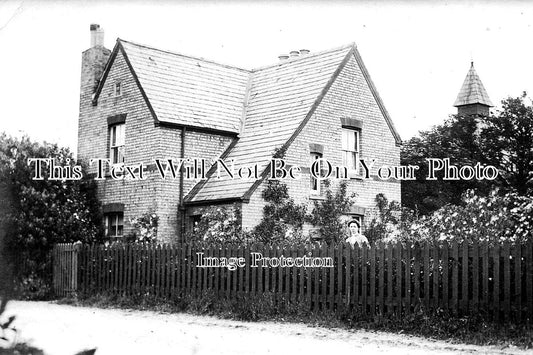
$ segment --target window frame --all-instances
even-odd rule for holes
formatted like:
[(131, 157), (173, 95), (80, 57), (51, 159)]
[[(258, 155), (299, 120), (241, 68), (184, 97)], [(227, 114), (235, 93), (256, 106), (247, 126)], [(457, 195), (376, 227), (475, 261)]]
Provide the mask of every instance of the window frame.
[[(310, 154), (311, 159), (310, 168), (309, 175), (310, 173), (310, 194), (313, 195), (320, 195), (321, 193), (321, 185), (319, 180), (313, 177), (312, 172), (312, 166), (314, 163), (314, 161), (323, 158), (323, 154), (319, 152), (313, 150)], [(320, 162), (320, 168), (322, 168), (321, 164)]]
[[(361, 144), (361, 129), (349, 127), (341, 127), (341, 155), (342, 165), (346, 167), (349, 172), (358, 172), (360, 168)], [(350, 149), (349, 145), (350, 141), (349, 138), (345, 139), (345, 133), (354, 134), (354, 145), (353, 149)], [(347, 156), (351, 155), (354, 162), (355, 166), (349, 166)]]
[(198, 213), (196, 214), (189, 215), (189, 228), (191, 232), (194, 232), (195, 228), (198, 226), (201, 221), (203, 215)]
[[(113, 124), (108, 126), (109, 142), (108, 142), (110, 165), (122, 164), (125, 162), (125, 122)], [(118, 138), (118, 134), (117, 133), (120, 129), (121, 133), (121, 142), (117, 142)], [(120, 161), (121, 159), (122, 156), (122, 161)]]
[[(104, 214), (105, 234), (107, 238), (122, 238), (124, 235), (124, 212), (118, 211), (114, 211), (112, 212), (108, 212)], [(115, 226), (114, 234), (110, 233), (113, 225)]]
[[(122, 96), (123, 90), (122, 82), (120, 81), (116, 81), (118, 82), (115, 82), (113, 87), (114, 92), (114, 96), (117, 97), (118, 97)], [(118, 87), (118, 91), (117, 89)]]

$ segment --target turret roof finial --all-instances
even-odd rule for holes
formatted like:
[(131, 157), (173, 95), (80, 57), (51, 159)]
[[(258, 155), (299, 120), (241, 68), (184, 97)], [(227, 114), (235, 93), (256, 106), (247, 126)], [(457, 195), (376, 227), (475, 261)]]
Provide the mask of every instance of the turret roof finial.
[(485, 89), (479, 77), (474, 68), (473, 64), (473, 60), (471, 60), (471, 66), (464, 81), (460, 91), (454, 104), (455, 107), (474, 104), (480, 104), (485, 105), (491, 107), (493, 106)]

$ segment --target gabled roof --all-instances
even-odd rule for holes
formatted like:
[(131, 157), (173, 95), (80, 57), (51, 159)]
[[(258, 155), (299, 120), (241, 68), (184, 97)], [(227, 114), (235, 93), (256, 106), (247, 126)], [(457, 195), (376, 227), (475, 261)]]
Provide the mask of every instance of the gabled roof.
[(245, 127), (238, 141), (223, 154), (224, 161), (235, 159), (239, 166), (250, 164), (259, 164), (259, 173), (263, 172), (261, 180), (232, 179), (218, 179), (212, 177), (198, 183), (185, 198), (185, 203), (204, 203), (215, 200), (241, 200), (246, 201), (269, 172), (269, 163), (276, 148), (286, 150), (311, 117), (325, 95), (350, 58), (355, 58), (376, 101), (397, 143), (401, 144), (401, 140), (385, 108), (354, 44), (327, 51), (299, 57), (270, 66), (258, 69), (252, 71), (252, 79), (246, 111)]
[[(154, 117), (157, 122), (213, 129), (238, 134), (241, 126), (243, 99), (250, 72), (246, 70), (216, 63), (207, 60), (164, 51), (118, 39), (108, 64), (109, 69), (119, 49), (126, 59), (143, 92)], [(99, 85), (103, 86), (107, 74), (107, 69)], [(96, 90), (95, 100), (97, 100), (101, 90), (101, 86)]]
[[(160, 50), (118, 39), (97, 89), (94, 101), (97, 100), (117, 53), (122, 53), (156, 123), (165, 123), (191, 127), (215, 130), (238, 136), (221, 156), (226, 161), (234, 160), (238, 166), (258, 164), (262, 179), (266, 177), (268, 165), (276, 148), (286, 150), (305, 125), (349, 59), (355, 59), (397, 143), (401, 144), (401, 140), (381, 100), (354, 44), (326, 51), (303, 55), (250, 71), (230, 66), (218, 64), (211, 61)], [(231, 179), (215, 179), (210, 170), (207, 180), (200, 181), (185, 198), (185, 203), (204, 203), (208, 201), (247, 200), (262, 180)]]
[[(321, 98), (325, 92), (328, 82), (332, 81), (342, 62), (346, 62), (352, 52), (353, 45), (325, 52), (307, 55), (300, 58), (281, 62), (275, 65), (254, 70), (246, 112), (245, 129), (236, 144), (225, 157), (225, 161), (235, 160), (239, 166), (245, 165), (258, 164), (260, 173), (266, 168), (276, 148), (284, 146), (301, 125), (309, 118), (313, 107)], [(236, 179), (217, 179), (213, 177), (198, 185), (186, 198), (186, 202), (198, 202), (219, 199), (244, 198), (256, 180)]]
[(487, 93), (476, 71), (475, 71), (473, 62), (471, 62), (471, 66), (464, 81), (460, 91), (454, 104), (455, 107), (473, 104), (480, 104), (492, 107), (493, 106)]

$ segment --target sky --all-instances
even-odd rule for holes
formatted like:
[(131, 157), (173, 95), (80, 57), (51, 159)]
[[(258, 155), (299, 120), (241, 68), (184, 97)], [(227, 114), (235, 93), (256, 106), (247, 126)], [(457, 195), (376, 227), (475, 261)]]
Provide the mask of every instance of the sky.
[(355, 42), (390, 115), (403, 140), (444, 121), (450, 114), (457, 113), (453, 105), (472, 61), (497, 111), (502, 99), (519, 96), (524, 91), (533, 92), (533, 2), (403, 2), (399, 1), (355, 2), (204, 2), (124, 2), (100, 1), (42, 2), (0, 0), (0, 130), (18, 136), (25, 134), (35, 140), (56, 143), (76, 151), (81, 61), (81, 54), (90, 44), (89, 24), (99, 23), (105, 32), (105, 46), (112, 49), (117, 38), (249, 69), (278, 62), (278, 55), (303, 48), (316, 52)]

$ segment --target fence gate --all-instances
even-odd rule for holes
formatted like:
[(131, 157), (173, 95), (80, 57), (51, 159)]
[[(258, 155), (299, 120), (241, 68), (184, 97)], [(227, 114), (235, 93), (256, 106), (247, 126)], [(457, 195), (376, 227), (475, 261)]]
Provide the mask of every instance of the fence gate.
[(53, 282), (54, 292), (56, 296), (68, 296), (77, 291), (78, 283), (77, 275), (78, 273), (78, 254), (79, 246), (75, 244), (69, 244), (64, 243), (55, 245), (53, 252)]

